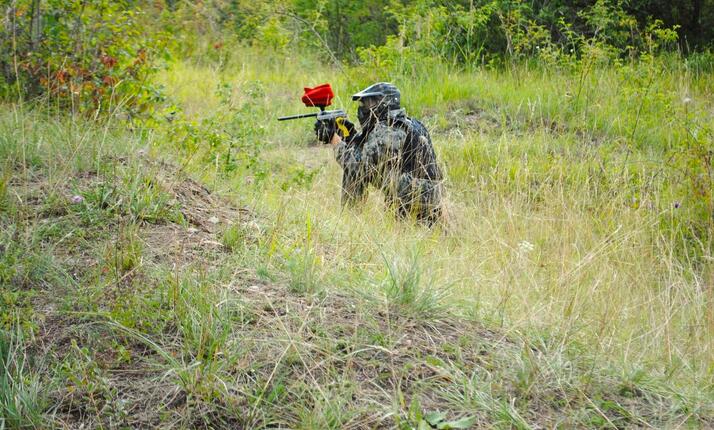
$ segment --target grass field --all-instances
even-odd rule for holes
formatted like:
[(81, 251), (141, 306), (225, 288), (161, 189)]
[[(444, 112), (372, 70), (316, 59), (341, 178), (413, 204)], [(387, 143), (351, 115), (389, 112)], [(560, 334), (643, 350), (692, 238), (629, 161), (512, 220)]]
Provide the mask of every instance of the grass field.
[[(0, 251), (4, 336), (0, 341), (2, 427), (142, 427), (336, 428), (603, 427), (705, 428), (714, 425), (714, 263), (711, 243), (693, 238), (686, 226), (708, 200), (694, 201), (687, 148), (711, 144), (714, 112), (712, 76), (676, 59), (574, 72), (516, 65), (503, 70), (454, 71), (447, 67), (395, 76), (380, 76), (369, 66), (331, 69), (307, 59), (264, 57), (258, 51), (242, 49), (223, 66), (199, 61), (172, 62), (158, 77), (174, 107), (151, 126), (123, 118), (95, 119), (64, 117), (35, 108), (7, 104), (0, 115)], [(339, 203), (340, 172), (330, 148), (314, 145), (311, 120), (278, 123), (276, 117), (306, 110), (298, 101), (304, 87), (330, 81), (339, 96), (336, 105), (356, 114), (348, 96), (372, 81), (394, 78), (409, 113), (426, 122), (447, 177), (447, 221), (434, 230), (397, 220), (385, 212), (376, 190), (359, 210), (343, 209)]]
[[(700, 271), (678, 258), (678, 252), (660, 226), (663, 217), (676, 216), (678, 198), (670, 177), (662, 173), (664, 147), (686, 134), (685, 113), (704, 123), (712, 121), (711, 83), (692, 77), (685, 70), (673, 71), (650, 85), (656, 101), (627, 97), (624, 73), (604, 69), (582, 86), (583, 108), (568, 101), (577, 90), (569, 88), (578, 77), (550, 76), (538, 71), (519, 70), (520, 85), (511, 75), (482, 71), (471, 74), (440, 74), (403, 85), (405, 105), (431, 127), (437, 150), (448, 173), (449, 221), (445, 231), (432, 231), (396, 222), (384, 214), (377, 197), (363, 213), (344, 212), (338, 205), (339, 170), (329, 149), (309, 146), (310, 121), (285, 126), (274, 117), (301, 109), (297, 101), (302, 83), (336, 82), (343, 98), (363, 84), (349, 84), (346, 77), (294, 75), (284, 84), (268, 70), (255, 71), (247, 62), (239, 75), (179, 64), (162, 78), (184, 108), (195, 116), (212, 115), (223, 109), (217, 96), (211, 101), (212, 83), (227, 82), (233, 86), (232, 103), (252, 105), (260, 124), (270, 176), (249, 198), (248, 204), (274, 213), (273, 218), (286, 220), (280, 246), (302, 248), (306, 238), (305, 219), (312, 219), (310, 246), (320, 261), (317, 270), (330, 279), (352, 272), (378, 277), (384, 270), (384, 258), (411, 264), (414, 258), (433, 284), (467, 303), (464, 308), (513, 328), (533, 327), (555, 329), (566, 338), (586, 343), (619, 362), (671, 364), (701, 371), (697, 380), (710, 372), (711, 357), (710, 270)], [(196, 170), (222, 194), (245, 188), (245, 177), (216, 178), (215, 167), (197, 163)], [(633, 143), (629, 139), (638, 113), (641, 131)], [(282, 188), (295, 177), (310, 176), (310, 182)], [(257, 97), (249, 93), (256, 84), (265, 90)], [(642, 147), (633, 152), (631, 144)]]

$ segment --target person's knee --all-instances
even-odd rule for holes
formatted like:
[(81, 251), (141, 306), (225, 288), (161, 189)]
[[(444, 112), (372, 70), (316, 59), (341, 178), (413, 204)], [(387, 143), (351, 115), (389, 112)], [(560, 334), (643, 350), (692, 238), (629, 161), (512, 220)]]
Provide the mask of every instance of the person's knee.
[(441, 204), (442, 194), (440, 182), (423, 179), (418, 179), (409, 174), (402, 174), (399, 179), (397, 187), (398, 214), (403, 217), (411, 215), (420, 221), (432, 225), (440, 219), (442, 213)]

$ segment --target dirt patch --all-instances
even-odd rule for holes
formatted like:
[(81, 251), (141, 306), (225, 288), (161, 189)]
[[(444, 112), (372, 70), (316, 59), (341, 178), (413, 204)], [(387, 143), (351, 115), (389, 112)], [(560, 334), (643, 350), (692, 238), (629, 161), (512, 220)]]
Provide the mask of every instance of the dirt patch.
[[(292, 381), (291, 385), (308, 387), (313, 396), (334, 386), (336, 377), (344, 378), (351, 386), (348, 393), (333, 394), (349, 396), (354, 417), (342, 425), (353, 428), (388, 427), (394, 422), (389, 416), (397, 392), (401, 392), (408, 400), (417, 399), (422, 409), (450, 411), (453, 417), (462, 414), (458, 407), (443, 398), (443, 385), (454, 383), (453, 377), (441, 364), (447, 367), (456, 362), (473, 372), (488, 354), (488, 348), (513, 347), (510, 341), (478, 324), (450, 316), (429, 321), (406, 318), (378, 298), (360, 299), (353, 295), (329, 292), (319, 297), (306, 297), (286, 293), (284, 288), (273, 284), (235, 286), (234, 290), (253, 312), (252, 320), (241, 341), (251, 346), (251, 362), (264, 364), (257, 369), (258, 379), (273, 387), (275, 378)], [(285, 403), (305, 403), (307, 399), (289, 389)]]
[(590, 150), (598, 147), (606, 141), (606, 136), (591, 130), (586, 130), (569, 125), (559, 120), (547, 117), (539, 117), (529, 118), (523, 115), (515, 117), (496, 107), (484, 108), (475, 99), (448, 106), (440, 110), (428, 109), (424, 114), (424, 120), (430, 127), (432, 134), (441, 134), (461, 136), (468, 133), (495, 133), (508, 131), (516, 135), (520, 135), (542, 131), (555, 135), (573, 134), (576, 140), (580, 142), (584, 150)]
[(497, 131), (510, 126), (512, 122), (507, 115), (502, 115), (498, 112), (488, 110), (480, 106), (476, 100), (469, 101), (449, 106), (442, 109), (427, 109), (423, 114), (423, 122), (428, 125), (432, 134), (463, 134), (473, 132), (487, 133)]
[(159, 178), (165, 188), (173, 195), (187, 221), (196, 228), (209, 233), (215, 233), (227, 225), (243, 222), (247, 222), (255, 218), (252, 212), (244, 208), (237, 208), (225, 200), (214, 195), (204, 186), (189, 178), (184, 178), (177, 180), (167, 177)]
[[(111, 206), (118, 206), (126, 196), (112, 196), (114, 201), (90, 202), (87, 193), (94, 193), (106, 184), (121, 183), (122, 178), (91, 171), (81, 172), (54, 184), (39, 173), (31, 174), (24, 178), (15, 176), (10, 184), (20, 200), (21, 206), (18, 216), (29, 222), (33, 221), (46, 230), (65, 228), (68, 232), (57, 242), (55, 237), (48, 238), (48, 243), (54, 242), (53, 255), (64, 263), (70, 273), (85, 271), (96, 264), (96, 249), (89, 245), (101, 240), (115, 241), (126, 224), (133, 222), (139, 226), (138, 236), (144, 242), (148, 257), (164, 261), (169, 260), (187, 263), (193, 261), (206, 261), (218, 252), (226, 252), (220, 240), (221, 234), (228, 226), (242, 225), (249, 234), (257, 233), (257, 218), (250, 210), (236, 206), (230, 202), (213, 194), (204, 186), (183, 174), (177, 167), (164, 162), (141, 160), (141, 168), (153, 175), (152, 180), (165, 197), (166, 205), (179, 211), (186, 223), (170, 219), (157, 219), (148, 221), (132, 220), (119, 210), (102, 218), (83, 216), (83, 205), (89, 205), (87, 211), (112, 210)], [(120, 165), (125, 165), (130, 162), (125, 158), (117, 158), (112, 161)], [(76, 246), (80, 241), (86, 246)], [(245, 240), (255, 239), (249, 236)]]

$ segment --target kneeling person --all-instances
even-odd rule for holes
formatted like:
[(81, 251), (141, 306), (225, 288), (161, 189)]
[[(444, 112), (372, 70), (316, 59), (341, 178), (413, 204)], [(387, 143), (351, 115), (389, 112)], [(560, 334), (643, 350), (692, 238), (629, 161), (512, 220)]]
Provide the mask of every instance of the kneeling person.
[[(316, 124), (318, 139), (330, 141), (334, 146), (336, 159), (343, 169), (342, 188), (342, 204), (351, 205), (364, 199), (369, 185), (382, 189), (386, 202), (401, 216), (411, 215), (430, 225), (439, 220), (442, 213), (443, 175), (437, 163), (433, 146), (428, 132), (422, 123), (407, 116), (400, 104), (400, 91), (391, 83), (376, 83), (353, 95), (352, 99), (359, 102), (358, 117), (362, 129), (360, 133), (352, 133), (345, 141), (336, 133), (329, 136)], [(347, 124), (350, 129), (355, 127), (351, 124)]]

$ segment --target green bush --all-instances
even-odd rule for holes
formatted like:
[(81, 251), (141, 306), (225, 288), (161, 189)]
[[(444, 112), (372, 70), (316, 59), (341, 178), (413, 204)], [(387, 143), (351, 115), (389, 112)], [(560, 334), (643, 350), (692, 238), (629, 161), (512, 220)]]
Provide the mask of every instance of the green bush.
[(121, 105), (129, 114), (137, 114), (150, 108), (154, 102), (161, 99), (161, 92), (147, 79), (156, 69), (156, 57), (165, 52), (163, 36), (146, 23), (145, 13), (132, 2), (107, 0), (50, 0), (43, 2), (36, 0), (17, 0), (4, 8), (6, 24), (0, 28), (0, 93), (6, 96), (32, 99), (42, 96), (51, 105), (76, 111), (105, 111)]

